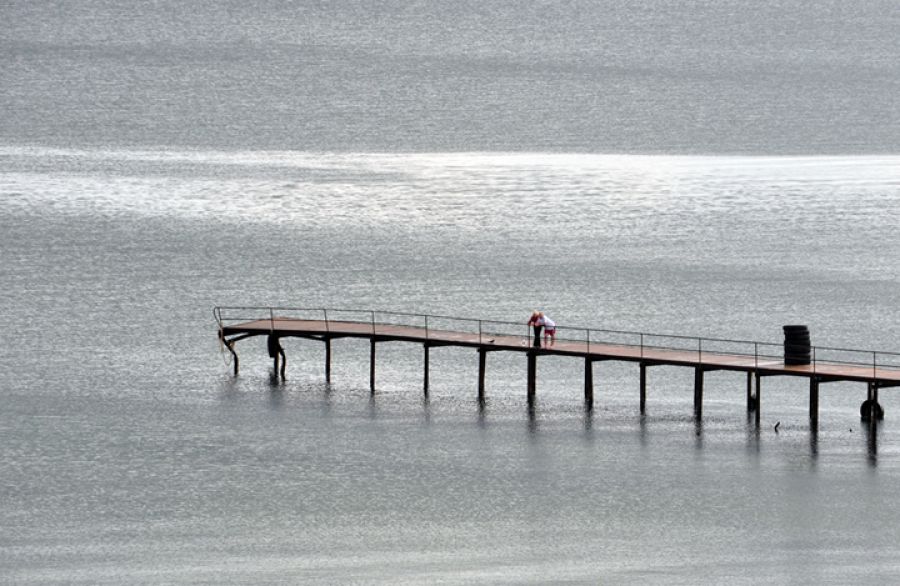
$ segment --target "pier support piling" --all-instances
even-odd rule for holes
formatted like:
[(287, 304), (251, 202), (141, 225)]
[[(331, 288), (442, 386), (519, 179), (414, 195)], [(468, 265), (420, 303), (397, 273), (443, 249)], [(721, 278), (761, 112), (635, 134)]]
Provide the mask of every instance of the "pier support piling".
[(375, 393), (375, 366), (376, 346), (376, 342), (374, 338), (372, 338), (370, 344), (370, 393), (373, 394)]
[(809, 413), (811, 427), (816, 428), (818, 424), (819, 400), (819, 386), (820, 382), (817, 377), (810, 377), (810, 384)]
[(761, 417), (761, 376), (757, 371), (755, 374), (755, 385), (756, 389), (755, 404), (755, 425), (758, 429), (760, 427)]
[(225, 346), (231, 354), (233, 358), (233, 374), (236, 378), (239, 373), (239, 361), (238, 356), (234, 349), (234, 341), (224, 341)]
[(697, 418), (701, 418), (702, 416), (703, 393), (704, 377), (704, 371), (702, 367), (695, 367), (694, 388), (694, 413)]
[(872, 384), (873, 390), (872, 415), (876, 421), (884, 418), (884, 413), (882, 408), (879, 403), (879, 388), (878, 384), (873, 382)]
[(478, 390), (478, 397), (479, 401), (484, 401), (485, 397), (485, 382), (486, 360), (487, 353), (485, 349), (481, 348), (478, 350), (479, 358)]
[(748, 414), (755, 409), (755, 405), (753, 395), (753, 372), (749, 371), (747, 372), (746, 397), (746, 406)]
[(878, 401), (878, 395), (879, 385), (873, 381), (868, 382), (867, 399), (860, 407), (860, 414), (862, 419), (872, 422), (883, 419), (884, 415), (884, 411)]
[(584, 393), (585, 409), (589, 411), (593, 410), (593, 394), (594, 390), (593, 385), (593, 360), (589, 358), (585, 358), (584, 369)]
[[(285, 378), (286, 360), (286, 355), (281, 345), (279, 336), (270, 333), (267, 339), (267, 347), (269, 355), (273, 360), (273, 368), (276, 376), (280, 375), (283, 380)], [(281, 359), (281, 365), (279, 369), (279, 359)]]
[(639, 383), (640, 385), (640, 411), (641, 415), (645, 415), (646, 401), (647, 366), (643, 361), (640, 365)]
[(325, 345), (325, 372), (326, 382), (329, 383), (331, 382), (331, 339), (329, 338), (324, 339)]
[(537, 353), (533, 350), (528, 352), (527, 357), (527, 398), (529, 406), (532, 406), (534, 402), (536, 393), (536, 363)]
[(424, 350), (423, 367), (424, 371), (423, 390), (425, 396), (427, 397), (429, 392), (429, 350), (429, 346), (427, 343), (423, 345)]

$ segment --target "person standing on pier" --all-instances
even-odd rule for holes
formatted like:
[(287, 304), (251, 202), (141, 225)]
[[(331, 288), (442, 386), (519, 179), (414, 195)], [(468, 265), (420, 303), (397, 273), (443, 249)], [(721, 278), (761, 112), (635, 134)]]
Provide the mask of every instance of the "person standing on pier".
[(536, 349), (541, 347), (541, 332), (543, 328), (543, 324), (541, 321), (541, 312), (534, 310), (528, 322), (528, 325), (533, 327), (533, 345)]
[(538, 312), (538, 322), (544, 327), (544, 341), (546, 346), (549, 339), (549, 345), (555, 345), (556, 323), (542, 312)]

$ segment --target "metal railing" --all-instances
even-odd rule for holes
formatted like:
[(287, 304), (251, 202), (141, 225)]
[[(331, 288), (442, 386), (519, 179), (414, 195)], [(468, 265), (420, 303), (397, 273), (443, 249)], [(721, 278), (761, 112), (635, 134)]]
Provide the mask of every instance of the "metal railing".
[[(435, 334), (462, 333), (477, 335), (480, 344), (503, 336), (519, 338), (531, 346), (533, 342), (531, 327), (523, 322), (478, 319), (454, 316), (391, 311), (329, 308), (239, 306), (217, 306), (212, 310), (220, 330), (230, 325), (252, 321), (268, 321), (273, 332), (278, 320), (311, 320), (323, 322), (327, 333), (337, 324), (362, 324), (370, 326), (372, 335), (376, 335), (378, 326), (403, 326), (423, 329), (426, 340), (434, 339)], [(704, 365), (704, 357), (725, 356), (752, 359), (754, 369), (783, 360), (783, 343), (651, 333), (634, 331), (564, 326), (556, 325), (556, 342), (585, 343), (588, 355), (599, 346), (633, 348), (642, 359), (648, 351), (657, 350), (696, 353), (697, 364)], [(812, 372), (817, 374), (819, 365), (871, 368), (872, 377), (876, 378), (878, 369), (900, 370), (900, 352), (892, 352), (816, 346), (810, 346)]]

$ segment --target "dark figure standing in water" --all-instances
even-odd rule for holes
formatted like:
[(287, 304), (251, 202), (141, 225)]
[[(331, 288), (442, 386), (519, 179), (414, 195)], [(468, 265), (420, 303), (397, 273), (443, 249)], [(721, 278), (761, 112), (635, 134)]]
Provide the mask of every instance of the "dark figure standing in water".
[(543, 323), (540, 318), (540, 314), (538, 311), (534, 311), (531, 316), (528, 322), (528, 325), (533, 327), (533, 335), (534, 339), (533, 343), (534, 347), (539, 348), (541, 347), (541, 332), (543, 328)]

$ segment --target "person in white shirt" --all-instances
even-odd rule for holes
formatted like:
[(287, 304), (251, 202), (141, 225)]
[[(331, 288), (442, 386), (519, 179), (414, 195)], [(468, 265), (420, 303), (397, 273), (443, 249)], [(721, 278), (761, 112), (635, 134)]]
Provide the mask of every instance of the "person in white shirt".
[(537, 323), (543, 326), (544, 330), (544, 340), (546, 346), (548, 339), (550, 345), (555, 344), (556, 323), (542, 312), (538, 312), (538, 319)]

